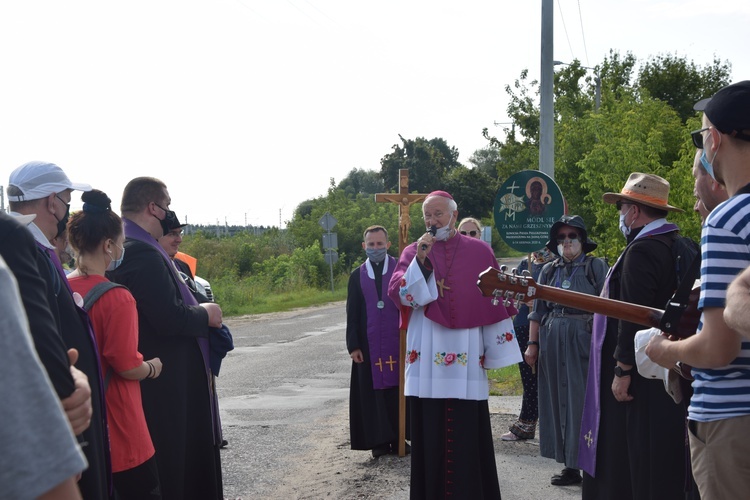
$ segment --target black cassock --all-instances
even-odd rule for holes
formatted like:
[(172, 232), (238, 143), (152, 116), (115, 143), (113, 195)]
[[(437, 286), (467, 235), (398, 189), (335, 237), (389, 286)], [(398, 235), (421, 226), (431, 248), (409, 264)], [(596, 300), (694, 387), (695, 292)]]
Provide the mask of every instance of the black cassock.
[[(390, 444), (397, 446), (398, 440), (398, 387), (393, 388), (374, 390), (370, 359), (370, 351), (367, 338), (367, 315), (365, 301), (360, 282), (360, 269), (358, 268), (351, 273), (348, 286), (346, 338), (348, 353), (361, 348), (364, 359), (363, 363), (352, 363), (350, 390), (350, 431), (351, 449), (360, 450), (369, 450)], [(376, 280), (382, 281), (382, 263), (373, 265)], [(382, 300), (391, 302), (387, 295), (387, 284), (381, 288)], [(395, 264), (391, 263), (391, 270)]]

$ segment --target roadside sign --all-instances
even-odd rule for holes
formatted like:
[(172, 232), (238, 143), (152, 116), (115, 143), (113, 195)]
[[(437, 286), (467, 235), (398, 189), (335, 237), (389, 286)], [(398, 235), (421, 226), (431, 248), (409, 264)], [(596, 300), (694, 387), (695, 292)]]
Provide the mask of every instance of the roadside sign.
[(502, 184), (496, 195), (493, 213), (495, 225), (502, 239), (515, 251), (530, 252), (543, 248), (548, 240), (550, 227), (565, 213), (565, 203), (561, 190), (552, 178), (538, 170), (524, 170), (512, 175)]
[(329, 212), (326, 212), (319, 221), (319, 223), (325, 231), (329, 231), (336, 225), (337, 221)]
[(335, 264), (338, 260), (338, 255), (337, 251), (332, 249), (328, 249), (324, 255), (326, 263), (330, 265)]
[(323, 249), (335, 249), (338, 247), (337, 240), (337, 233), (332, 233), (324, 233), (322, 236)]

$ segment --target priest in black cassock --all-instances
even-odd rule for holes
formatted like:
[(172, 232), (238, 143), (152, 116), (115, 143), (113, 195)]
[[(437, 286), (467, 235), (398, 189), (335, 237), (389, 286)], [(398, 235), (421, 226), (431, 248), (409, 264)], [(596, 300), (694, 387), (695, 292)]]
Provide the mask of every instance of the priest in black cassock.
[(399, 356), (399, 310), (393, 302), (387, 298), (387, 289), (390, 278), (396, 266), (396, 260), (386, 253), (390, 245), (386, 229), (381, 226), (371, 226), (365, 229), (363, 247), (367, 255), (367, 260), (351, 273), (348, 285), (346, 342), (348, 351), (353, 361), (350, 389), (350, 432), (351, 448), (357, 450), (371, 450), (374, 458), (390, 453), (398, 454), (398, 396), (399, 372), (402, 368)]

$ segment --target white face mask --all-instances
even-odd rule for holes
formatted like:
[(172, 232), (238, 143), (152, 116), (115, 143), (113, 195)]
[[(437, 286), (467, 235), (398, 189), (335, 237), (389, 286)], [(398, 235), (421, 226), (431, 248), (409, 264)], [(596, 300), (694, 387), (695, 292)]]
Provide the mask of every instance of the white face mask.
[(452, 215), (447, 225), (443, 227), (437, 229), (437, 232), (435, 236), (436, 240), (441, 241), (447, 241), (451, 234), (452, 225), (453, 219)]
[(581, 254), (582, 250), (582, 245), (581, 240), (578, 239), (571, 241), (567, 249), (566, 250), (564, 244), (558, 244), (557, 248), (559, 255), (563, 256), (566, 260), (573, 260)]
[(626, 226), (625, 221), (626, 217), (632, 208), (632, 205), (631, 208), (624, 214), (620, 214), (619, 219), (619, 228), (622, 233), (626, 239), (628, 239), (627, 238), (631, 232), (631, 228), (634, 221), (631, 224), (631, 226)]

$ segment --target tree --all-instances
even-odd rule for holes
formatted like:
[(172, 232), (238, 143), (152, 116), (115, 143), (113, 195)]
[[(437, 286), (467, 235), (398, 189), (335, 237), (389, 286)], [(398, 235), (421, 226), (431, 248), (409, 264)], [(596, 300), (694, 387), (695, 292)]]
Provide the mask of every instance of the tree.
[(490, 145), (486, 147), (476, 150), (471, 156), (468, 161), (474, 168), (494, 179), (497, 179), (497, 163), (501, 160), (500, 149), (496, 146)]
[(374, 170), (367, 170), (354, 168), (349, 173), (339, 184), (338, 188), (343, 190), (350, 198), (354, 198), (358, 195), (373, 195), (377, 193), (383, 192), (384, 186), (380, 173)]
[(393, 151), (381, 158), (381, 176), (384, 182), (385, 191), (396, 192), (398, 188), (399, 169), (409, 168), (410, 174), (410, 189), (415, 192), (430, 192), (442, 188), (446, 177), (451, 171), (461, 165), (458, 161), (459, 151), (454, 147), (450, 146), (441, 138), (434, 138), (429, 141), (421, 137), (411, 140), (405, 139), (399, 135), (403, 145), (396, 144), (392, 146)]
[(671, 54), (657, 56), (647, 61), (639, 71), (638, 86), (649, 93), (653, 97), (666, 102), (677, 112), (683, 122), (696, 115), (693, 107), (696, 102), (712, 95), (721, 88), (729, 83), (731, 71), (731, 65), (727, 60), (723, 63), (716, 57), (711, 64), (702, 68), (693, 62)]
[(491, 215), (493, 207), (495, 195), (499, 186), (499, 182), (478, 169), (471, 169), (464, 167), (458, 167), (449, 174), (445, 181), (444, 189), (452, 195), (458, 206), (459, 217), (471, 216), (480, 219)]

